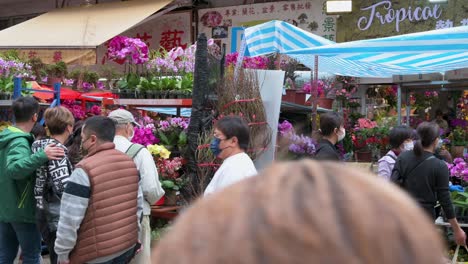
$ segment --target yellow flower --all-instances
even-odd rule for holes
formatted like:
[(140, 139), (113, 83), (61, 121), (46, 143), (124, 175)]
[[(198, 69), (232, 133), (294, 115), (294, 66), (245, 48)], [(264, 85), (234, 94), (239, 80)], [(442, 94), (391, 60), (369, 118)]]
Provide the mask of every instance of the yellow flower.
[(170, 156), (171, 152), (164, 148), (165, 149), (160, 152), (160, 156), (165, 159), (168, 159)]
[(171, 153), (171, 152), (167, 150), (164, 146), (160, 145), (148, 145), (147, 148), (150, 153), (154, 156), (156, 157), (160, 157), (164, 159), (168, 159)]

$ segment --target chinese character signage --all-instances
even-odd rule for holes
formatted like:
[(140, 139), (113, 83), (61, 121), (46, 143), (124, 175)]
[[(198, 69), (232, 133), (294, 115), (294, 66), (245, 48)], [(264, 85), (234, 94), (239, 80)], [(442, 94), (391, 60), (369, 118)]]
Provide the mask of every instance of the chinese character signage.
[[(163, 48), (167, 50), (180, 46), (185, 48), (193, 43), (192, 20), (191, 11), (186, 11), (182, 12), (176, 12), (164, 15), (129, 30), (121, 34), (128, 37), (139, 38), (147, 44), (150, 49), (158, 50), (158, 49)], [(111, 64), (117, 67), (117, 64), (108, 60), (106, 53), (108, 42), (98, 47), (97, 53), (98, 59), (97, 64)]]
[(19, 49), (18, 51), (21, 58), (25, 59), (40, 58), (43, 62), (47, 64), (51, 64), (55, 63), (59, 61), (63, 61), (68, 64), (88, 65), (92, 65), (96, 63), (96, 53), (94, 49), (61, 49), (45, 48), (39, 49)]
[(273, 20), (283, 20), (305, 30), (328, 39), (335, 41), (336, 37), (337, 27), (336, 16), (327, 15), (324, 11), (325, 0), (310, 0), (306, 1), (297, 1), (279, 2), (256, 4), (199, 10), (198, 15), (199, 19), (198, 24), (199, 33), (205, 33), (208, 38), (214, 38), (216, 43), (221, 44), (226, 44), (228, 53), (238, 51), (245, 27), (252, 26)]
[(466, 1), (456, 0), (452, 0), (445, 3), (431, 3), (427, 0), (390, 1), (390, 0), (379, 1), (359, 0), (353, 0), (353, 12), (348, 14), (342, 14), (338, 21), (338, 26), (341, 30), (337, 33), (337, 39), (340, 42), (383, 37), (452, 27), (468, 25), (468, 14), (466, 7)]

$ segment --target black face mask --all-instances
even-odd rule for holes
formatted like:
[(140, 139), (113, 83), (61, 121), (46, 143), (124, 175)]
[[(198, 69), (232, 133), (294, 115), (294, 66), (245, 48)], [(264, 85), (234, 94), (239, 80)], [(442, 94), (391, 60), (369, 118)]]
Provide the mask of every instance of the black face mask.
[(63, 145), (68, 146), (72, 145), (75, 137), (79, 136), (79, 135), (81, 132), (81, 127), (80, 129), (76, 129), (72, 134), (71, 133)]

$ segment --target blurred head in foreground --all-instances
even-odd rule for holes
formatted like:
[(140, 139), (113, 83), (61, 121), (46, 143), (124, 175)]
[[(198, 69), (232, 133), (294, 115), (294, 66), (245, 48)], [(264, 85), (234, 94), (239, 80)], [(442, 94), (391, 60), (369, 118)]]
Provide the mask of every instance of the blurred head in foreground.
[(417, 205), (399, 189), (378, 179), (366, 172), (339, 164), (302, 160), (304, 161), (275, 164), (256, 177), (250, 178), (225, 189), (222, 193), (218, 193), (198, 201), (179, 218), (173, 227), (154, 249), (153, 263), (200, 263), (209, 264), (243, 263), (247, 264), (262, 263), (373, 263), (386, 264), (441, 263), (443, 256), (443, 246), (434, 226)]

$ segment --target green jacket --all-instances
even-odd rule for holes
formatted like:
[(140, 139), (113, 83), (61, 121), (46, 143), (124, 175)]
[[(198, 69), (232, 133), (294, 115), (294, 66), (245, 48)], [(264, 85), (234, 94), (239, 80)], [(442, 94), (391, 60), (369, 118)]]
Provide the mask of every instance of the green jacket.
[(33, 135), (26, 133), (15, 127), (10, 126), (0, 133), (0, 199), (1, 203), (0, 210), (0, 222), (12, 222), (35, 223), (35, 200), (34, 196), (35, 176), (35, 170), (48, 160), (44, 151), (40, 151), (32, 155), (31, 146), (33, 139)]

